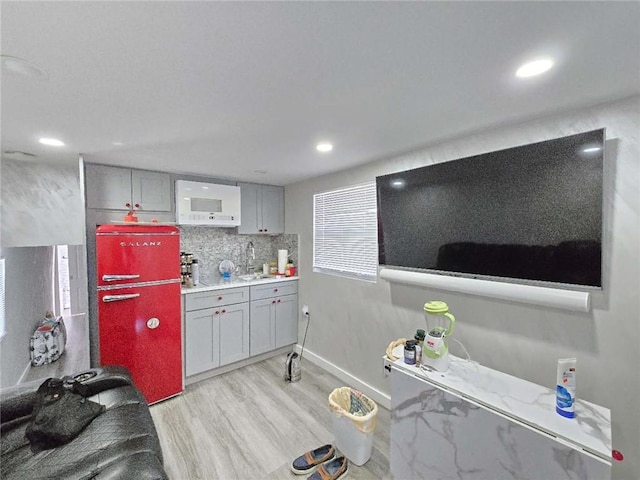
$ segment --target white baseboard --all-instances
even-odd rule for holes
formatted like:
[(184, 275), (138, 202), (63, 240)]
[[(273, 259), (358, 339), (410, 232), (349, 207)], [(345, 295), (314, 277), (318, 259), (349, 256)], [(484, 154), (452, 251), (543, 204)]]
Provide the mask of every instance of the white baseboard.
[(30, 371), (31, 367), (31, 361), (28, 361), (26, 366), (18, 380), (17, 384), (22, 384)]
[[(353, 387), (362, 392), (380, 405), (387, 409), (390, 409), (390, 396), (387, 394), (364, 382), (350, 373), (307, 349), (304, 350), (303, 360), (307, 360), (334, 375), (345, 382), (349, 386)], [(301, 345), (296, 344), (295, 349), (299, 354), (301, 350)]]

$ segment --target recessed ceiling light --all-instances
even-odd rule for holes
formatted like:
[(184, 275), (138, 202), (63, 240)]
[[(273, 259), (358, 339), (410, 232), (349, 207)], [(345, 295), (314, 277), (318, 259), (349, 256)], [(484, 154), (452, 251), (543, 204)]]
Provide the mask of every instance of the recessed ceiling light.
[(516, 76), (521, 78), (525, 78), (538, 75), (543, 73), (549, 70), (553, 65), (552, 60), (548, 59), (539, 59), (523, 64), (516, 72)]
[(37, 65), (21, 58), (5, 55), (0, 56), (2, 62), (2, 66), (5, 71), (25, 77), (41, 80), (47, 80), (49, 76), (47, 72)]
[(330, 143), (324, 142), (316, 144), (316, 148), (317, 150), (324, 153), (329, 152), (333, 149), (333, 145)]
[(587, 147), (582, 150), (583, 153), (589, 153), (596, 152), (601, 150), (601, 147)]
[(113, 143), (112, 141), (112, 145), (117, 146), (122, 146), (124, 145), (123, 142), (118, 141), (114, 141)]
[(66, 144), (60, 140), (52, 138), (39, 138), (39, 143), (50, 146), (63, 146)]
[(266, 174), (267, 172), (267, 170), (255, 170), (254, 173), (262, 174)]
[(402, 179), (398, 179), (391, 181), (391, 185), (396, 188), (401, 188), (405, 186), (406, 182)]

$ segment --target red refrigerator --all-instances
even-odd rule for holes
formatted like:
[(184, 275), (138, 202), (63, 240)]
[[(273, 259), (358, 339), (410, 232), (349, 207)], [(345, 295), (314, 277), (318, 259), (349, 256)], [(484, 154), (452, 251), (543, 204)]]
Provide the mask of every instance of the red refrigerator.
[(174, 226), (102, 225), (97, 228), (96, 234), (98, 309), (100, 364), (105, 365), (121, 365), (129, 369), (135, 383), (150, 404), (178, 394), (183, 390), (182, 368), (181, 315), (180, 243), (179, 230)]

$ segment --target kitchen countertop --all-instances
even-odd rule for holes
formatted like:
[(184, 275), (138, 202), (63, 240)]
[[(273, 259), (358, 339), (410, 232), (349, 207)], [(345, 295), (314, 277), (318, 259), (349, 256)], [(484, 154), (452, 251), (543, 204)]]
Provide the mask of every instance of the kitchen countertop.
[(247, 286), (251, 286), (278, 282), (298, 280), (298, 276), (284, 277), (286, 276), (272, 276), (247, 280), (243, 279), (242, 276), (232, 276), (228, 281), (221, 278), (218, 281), (207, 284), (202, 283), (194, 287), (181, 287), (181, 293), (186, 294), (195, 293)]

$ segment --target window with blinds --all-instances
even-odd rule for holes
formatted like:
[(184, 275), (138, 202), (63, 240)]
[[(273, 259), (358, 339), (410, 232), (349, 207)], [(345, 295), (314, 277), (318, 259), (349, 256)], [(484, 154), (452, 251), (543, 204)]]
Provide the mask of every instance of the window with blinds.
[(343, 276), (373, 282), (377, 280), (378, 253), (377, 242), (377, 219), (376, 184), (373, 182), (314, 195), (313, 272)]

